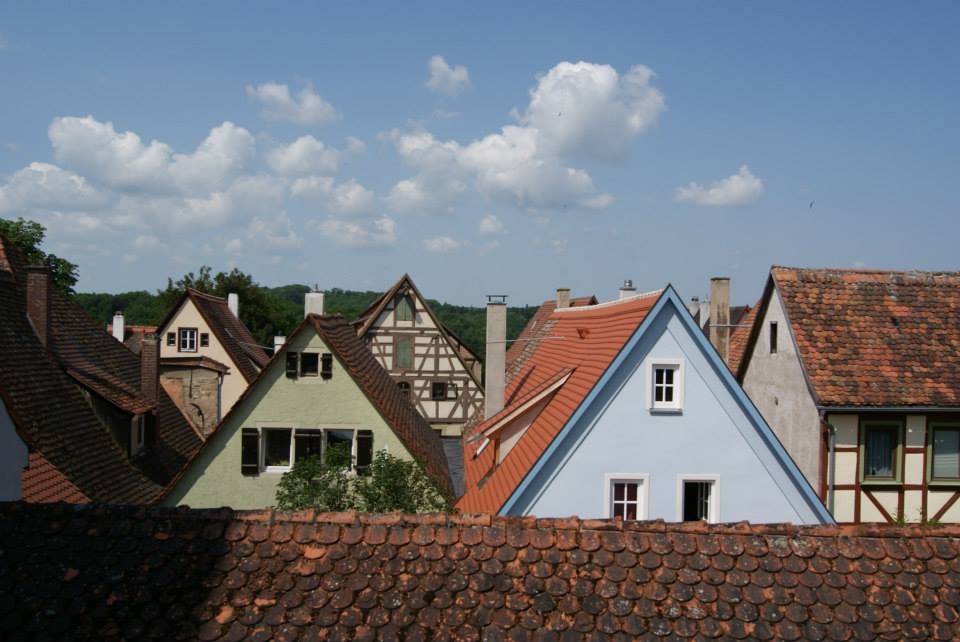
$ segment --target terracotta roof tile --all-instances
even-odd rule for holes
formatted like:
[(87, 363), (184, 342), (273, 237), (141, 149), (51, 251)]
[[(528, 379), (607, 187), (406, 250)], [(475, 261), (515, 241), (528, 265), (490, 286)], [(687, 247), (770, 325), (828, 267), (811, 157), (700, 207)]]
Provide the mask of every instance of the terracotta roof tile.
[(187, 294), (207, 321), (212, 331), (236, 365), (248, 383), (252, 382), (260, 371), (269, 360), (268, 354), (258, 345), (246, 326), (230, 311), (226, 299), (203, 293), (189, 288)]
[(820, 404), (826, 406), (935, 406), (960, 407), (960, 273), (894, 272), (851, 270), (827, 270), (774, 267), (770, 273), (781, 294), (806, 372)]
[(0, 564), (5, 588), (0, 638), (26, 633), (37, 638), (90, 640), (115, 639), (248, 640), (599, 640), (722, 638), (727, 639), (958, 640), (960, 532), (959, 527), (819, 527), (643, 523), (578, 519), (492, 518), (488, 515), (418, 515), (235, 513), (229, 510), (88, 508), (0, 503)]
[[(526, 359), (536, 348), (537, 342), (532, 340), (542, 337), (550, 329), (543, 326), (556, 309), (556, 299), (544, 301), (508, 348), (506, 355), (506, 364), (507, 380), (511, 380), (522, 366)], [(598, 300), (593, 295), (586, 297), (579, 297), (570, 299), (570, 307), (580, 307), (597, 304)]]
[(481, 432), (514, 409), (528, 401), (531, 395), (566, 372), (573, 372), (556, 392), (501, 463), (495, 466), (495, 448), (485, 448), (477, 455), (481, 443), (464, 441), (464, 454), (466, 491), (457, 504), (462, 511), (497, 513), (509, 497), (582, 402), (659, 298), (658, 292), (610, 303), (555, 311), (541, 325), (546, 329), (536, 347), (526, 358), (523, 367), (509, 383), (505, 395), (508, 402), (504, 410), (474, 428), (473, 434)]
[(737, 326), (731, 329), (731, 333), (729, 341), (727, 365), (732, 372), (736, 374), (746, 348), (752, 327), (755, 322), (760, 303), (760, 302), (753, 306), (744, 306), (739, 319), (735, 320), (731, 316), (731, 323)]
[(31, 502), (50, 502), (87, 503), (91, 500), (71, 482), (39, 452), (29, 452), (28, 459), (28, 464), (21, 478), (21, 491), (24, 498)]

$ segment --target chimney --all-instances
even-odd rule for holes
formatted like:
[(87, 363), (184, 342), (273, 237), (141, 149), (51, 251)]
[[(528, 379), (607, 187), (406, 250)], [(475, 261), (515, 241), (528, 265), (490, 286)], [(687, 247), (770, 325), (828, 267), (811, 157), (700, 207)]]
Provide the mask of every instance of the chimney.
[(125, 331), (124, 316), (121, 311), (117, 311), (113, 317), (112, 328), (112, 335), (114, 338), (122, 343), (125, 338)]
[(235, 317), (239, 318), (239, 297), (237, 293), (228, 293), (227, 300), (227, 304), (229, 309)]
[(570, 306), (570, 288), (558, 288), (556, 292), (556, 309), (566, 308)]
[(699, 324), (701, 329), (705, 328), (707, 323), (710, 318), (710, 300), (703, 300), (699, 302)]
[(285, 343), (287, 337), (277, 335), (279, 336), (274, 336), (274, 344), (273, 354), (277, 354)]
[(484, 417), (488, 418), (501, 410), (504, 406), (505, 384), (506, 324), (506, 295), (487, 295), (488, 300), (486, 308), (486, 351), (484, 368), (485, 374), (485, 387), (484, 391), (485, 405)]
[(156, 402), (158, 398), (159, 376), (159, 341), (157, 333), (146, 333), (142, 339), (140, 355), (140, 386), (142, 395), (151, 402)]
[(46, 347), (48, 343), (49, 327), (49, 318), (51, 310), (52, 280), (50, 269), (44, 265), (33, 265), (26, 268), (27, 274), (26, 301), (27, 315), (41, 344)]
[(710, 340), (725, 363), (728, 357), (728, 353), (730, 329), (730, 321), (729, 298), (730, 280), (726, 277), (713, 277), (710, 282)]
[(623, 284), (619, 290), (619, 299), (621, 300), (636, 295), (636, 290), (631, 279), (626, 279)]
[(311, 314), (322, 315), (324, 314), (324, 293), (319, 291), (315, 287), (314, 291), (308, 292), (305, 296), (304, 315), (305, 317)]
[(691, 298), (690, 302), (687, 307), (690, 315), (696, 317), (700, 307), (699, 297), (695, 296)]

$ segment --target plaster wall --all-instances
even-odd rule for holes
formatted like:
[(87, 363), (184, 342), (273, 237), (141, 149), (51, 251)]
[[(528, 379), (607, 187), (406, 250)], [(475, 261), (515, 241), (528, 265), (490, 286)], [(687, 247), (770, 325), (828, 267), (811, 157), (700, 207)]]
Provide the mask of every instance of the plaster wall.
[[(821, 444), (819, 415), (804, 376), (797, 348), (779, 296), (778, 290), (774, 287), (743, 381), (744, 389), (813, 487), (818, 490), (820, 483), (820, 452)], [(777, 353), (770, 352), (770, 322), (776, 322), (778, 329)]]
[(2, 400), (0, 400), (0, 501), (16, 501), (22, 499), (22, 491), (21, 480), (22, 474), (28, 463), (28, 449), (19, 436)]
[[(166, 326), (159, 331), (160, 353), (161, 359), (183, 357), (206, 356), (229, 367), (229, 371), (224, 377), (221, 402), (221, 416), (225, 416), (247, 388), (247, 381), (206, 322), (192, 301), (186, 299), (181, 307)], [(198, 328), (197, 352), (178, 352), (178, 345), (168, 346), (166, 336), (167, 332), (176, 332), (179, 339), (178, 328)], [(199, 333), (208, 333), (210, 338), (209, 347), (200, 347)]]
[[(412, 457), (364, 393), (335, 358), (333, 362), (333, 376), (326, 380), (318, 377), (292, 379), (285, 377), (285, 359), (273, 360), (250, 394), (241, 401), (205, 445), (182, 479), (164, 500), (167, 505), (184, 504), (199, 508), (229, 506), (240, 509), (256, 509), (274, 505), (277, 486), (283, 474), (262, 472), (255, 476), (241, 475), (241, 456), (242, 428), (288, 427), (293, 428), (351, 428), (374, 431), (374, 450), (385, 449), (393, 455), (407, 459)], [(307, 327), (287, 343), (287, 349), (296, 351), (331, 352), (312, 328)]]
[[(684, 475), (717, 477), (719, 505), (717, 521), (820, 523), (817, 515), (801, 494), (802, 478), (795, 484), (749, 417), (745, 407), (720, 375), (721, 362), (711, 362), (677, 315), (672, 303), (665, 306), (613, 376), (547, 463), (521, 494), (510, 513), (549, 517), (575, 514), (589, 519), (605, 516), (606, 474), (647, 475), (647, 519), (679, 520), (679, 476)], [(651, 385), (648, 363), (661, 359), (683, 359), (685, 391), (682, 413), (656, 413), (646, 407), (647, 387)]]

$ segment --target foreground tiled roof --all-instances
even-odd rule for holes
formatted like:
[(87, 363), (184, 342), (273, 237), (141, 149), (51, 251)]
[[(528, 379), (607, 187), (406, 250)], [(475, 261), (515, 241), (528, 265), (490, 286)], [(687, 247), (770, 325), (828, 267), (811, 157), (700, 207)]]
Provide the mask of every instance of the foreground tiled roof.
[(52, 292), (48, 347), (41, 345), (26, 315), (25, 258), (0, 236), (9, 269), (0, 273), (0, 394), (31, 454), (23, 479), (24, 498), (34, 501), (76, 501), (81, 496), (102, 503), (146, 503), (156, 500), (170, 475), (157, 474), (178, 458), (186, 458), (199, 447), (200, 440), (181, 413), (165, 414), (157, 429), (156, 449), (151, 449), (150, 456), (132, 462), (86, 399), (87, 389), (126, 412), (143, 412), (153, 407), (139, 390), (139, 358), (109, 335), (78, 306), (57, 292)]
[[(537, 343), (534, 339), (541, 338), (550, 329), (543, 327), (556, 308), (556, 299), (544, 301), (529, 320), (521, 332), (509, 346), (506, 353), (506, 359), (507, 381), (511, 379), (522, 366), (526, 358), (536, 349)], [(580, 307), (598, 304), (596, 297), (591, 295), (587, 297), (579, 297), (570, 299), (570, 307)]]
[(480, 433), (527, 402), (530, 396), (550, 382), (557, 381), (561, 375), (571, 373), (501, 463), (495, 465), (495, 448), (481, 448), (483, 442), (464, 440), (465, 493), (456, 504), (462, 511), (497, 513), (589, 393), (656, 302), (660, 292), (600, 305), (556, 310), (542, 323), (547, 330), (535, 350), (527, 356), (523, 367), (507, 385), (505, 409), (472, 429), (473, 434)]
[(225, 299), (190, 289), (188, 295), (204, 316), (217, 338), (231, 357), (248, 383), (254, 380), (269, 358), (263, 349), (259, 347), (247, 327), (231, 312)]
[(935, 406), (960, 407), (960, 273), (894, 272), (851, 270), (823, 270), (774, 267), (770, 275), (780, 292), (806, 372), (819, 404), (826, 406)]
[(334, 640), (583, 641), (676, 639), (823, 640), (948, 640), (960, 638), (960, 529), (879, 526), (798, 528), (789, 525), (624, 523), (615, 521), (428, 515), (423, 516), (206, 511), (0, 504), (0, 584), (0, 638), (97, 640), (132, 639), (223, 640)]

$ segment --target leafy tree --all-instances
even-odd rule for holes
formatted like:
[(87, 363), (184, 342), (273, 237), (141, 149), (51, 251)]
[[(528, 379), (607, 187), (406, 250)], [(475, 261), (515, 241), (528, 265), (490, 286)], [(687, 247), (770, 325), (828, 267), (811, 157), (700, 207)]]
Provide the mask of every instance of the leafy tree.
[(54, 287), (66, 294), (72, 294), (78, 279), (78, 265), (50, 253), (47, 253), (40, 249), (46, 233), (46, 229), (42, 224), (19, 217), (15, 220), (0, 219), (0, 233), (5, 237), (26, 255), (28, 261), (33, 264), (43, 263), (50, 267)]
[(369, 470), (360, 475), (351, 470), (349, 452), (342, 443), (327, 452), (324, 461), (316, 456), (298, 460), (291, 471), (284, 474), (278, 486), (277, 507), (283, 510), (299, 510), (311, 508), (322, 511), (335, 511), (355, 509), (367, 512), (387, 512), (397, 510), (408, 513), (431, 512), (447, 512), (452, 510), (452, 500), (437, 487), (418, 462), (398, 458), (382, 450), (376, 453)]

